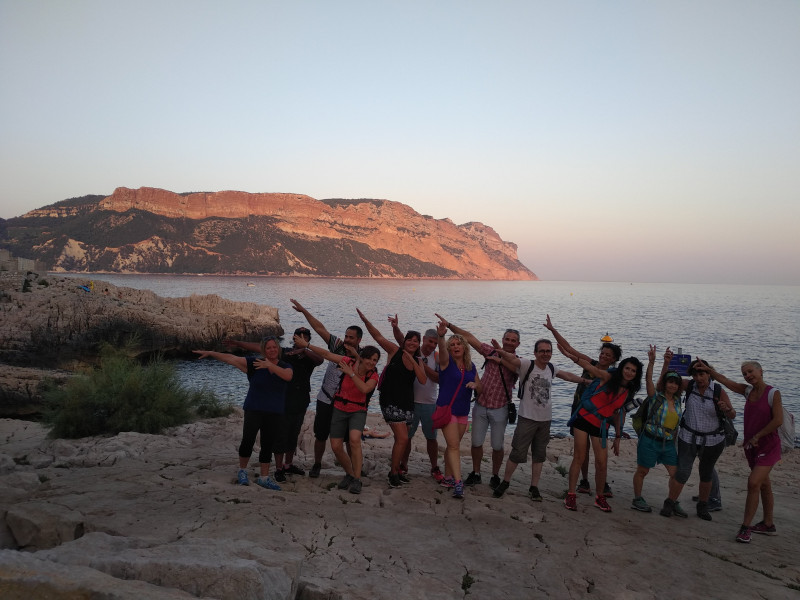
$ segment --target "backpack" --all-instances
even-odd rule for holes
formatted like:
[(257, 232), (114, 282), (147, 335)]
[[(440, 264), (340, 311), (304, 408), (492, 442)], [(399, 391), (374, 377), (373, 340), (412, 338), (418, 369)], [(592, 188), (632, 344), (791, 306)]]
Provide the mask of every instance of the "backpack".
[[(780, 440), (782, 452), (787, 452), (794, 449), (796, 432), (794, 416), (783, 404), (783, 424), (777, 429)], [(770, 408), (772, 408), (774, 392), (776, 391), (776, 388), (770, 388), (768, 395), (768, 401)]]

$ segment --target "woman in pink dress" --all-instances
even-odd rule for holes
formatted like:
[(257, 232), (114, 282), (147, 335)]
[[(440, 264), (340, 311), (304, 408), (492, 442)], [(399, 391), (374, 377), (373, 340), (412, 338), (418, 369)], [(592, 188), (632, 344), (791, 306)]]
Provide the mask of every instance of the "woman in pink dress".
[[(748, 488), (743, 521), (735, 540), (744, 543), (750, 543), (751, 533), (774, 535), (776, 531), (773, 518), (774, 514), (774, 498), (769, 476), (772, 468), (781, 458), (781, 444), (778, 431), (783, 422), (783, 413), (780, 391), (764, 383), (762, 366), (756, 361), (744, 361), (741, 366), (741, 371), (746, 383), (737, 383), (720, 374), (711, 368), (702, 366), (701, 370), (706, 370), (712, 378), (745, 397), (743, 449), (751, 471), (748, 481)], [(750, 525), (758, 509), (759, 497), (763, 507), (763, 520), (753, 526)]]

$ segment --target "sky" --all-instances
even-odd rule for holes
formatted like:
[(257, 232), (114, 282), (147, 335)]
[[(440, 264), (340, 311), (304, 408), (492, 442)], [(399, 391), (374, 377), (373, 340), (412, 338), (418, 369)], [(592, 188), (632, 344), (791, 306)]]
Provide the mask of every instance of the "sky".
[(406, 203), (421, 213), (462, 223), (480, 221), (517, 246), (520, 260), (544, 280), (782, 284), (800, 285), (800, 4), (797, 0), (469, 1), (182, 1), (0, 0), (0, 218), (10, 218), (63, 199), (90, 194), (111, 194), (116, 187), (158, 187), (176, 192), (233, 190), (306, 194), (315, 198), (381, 198)]

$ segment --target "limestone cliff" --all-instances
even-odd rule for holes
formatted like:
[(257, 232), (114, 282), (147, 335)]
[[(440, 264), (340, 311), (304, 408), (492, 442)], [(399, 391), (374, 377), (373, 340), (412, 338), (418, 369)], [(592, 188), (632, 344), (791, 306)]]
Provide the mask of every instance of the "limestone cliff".
[(516, 244), (502, 240), (491, 227), (475, 222), (457, 225), (448, 219), (436, 219), (418, 213), (404, 204), (386, 200), (318, 200), (301, 194), (255, 193), (232, 191), (179, 194), (155, 188), (119, 188), (109, 197), (90, 196), (73, 199), (38, 209), (5, 223), (4, 243), (16, 253), (45, 261), (58, 271), (84, 271), (290, 275), (357, 277), (400, 277), (517, 280), (536, 280), (537, 276), (518, 261)]

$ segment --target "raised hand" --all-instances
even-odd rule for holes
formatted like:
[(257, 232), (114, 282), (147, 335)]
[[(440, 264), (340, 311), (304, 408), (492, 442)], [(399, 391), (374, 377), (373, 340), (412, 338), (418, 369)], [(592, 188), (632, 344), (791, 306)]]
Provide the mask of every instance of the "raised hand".
[(399, 327), (399, 320), (397, 314), (395, 314), (393, 318), (390, 314), (387, 320), (392, 327)]
[(550, 331), (552, 332), (555, 330), (548, 313), (546, 316), (546, 322), (542, 325)]
[(305, 308), (296, 300), (294, 299), (290, 299), (290, 303), (292, 304), (293, 309), (297, 311), (302, 313), (305, 312)]
[(654, 345), (649, 345), (649, 349), (648, 354), (647, 352), (649, 362), (651, 363), (655, 362), (656, 356), (656, 346)]

